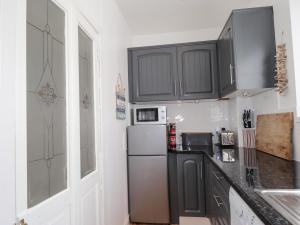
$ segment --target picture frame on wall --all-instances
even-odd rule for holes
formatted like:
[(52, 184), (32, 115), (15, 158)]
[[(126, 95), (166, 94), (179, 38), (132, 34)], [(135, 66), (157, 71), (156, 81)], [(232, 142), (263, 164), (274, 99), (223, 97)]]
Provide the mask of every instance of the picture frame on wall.
[(123, 86), (122, 78), (120, 74), (119, 74), (117, 79), (116, 90), (116, 119), (119, 120), (125, 120), (126, 118), (126, 104), (125, 89)]

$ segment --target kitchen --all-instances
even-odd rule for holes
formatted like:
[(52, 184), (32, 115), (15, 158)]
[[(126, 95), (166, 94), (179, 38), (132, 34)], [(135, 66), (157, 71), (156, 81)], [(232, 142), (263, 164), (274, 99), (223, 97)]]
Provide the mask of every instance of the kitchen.
[(0, 112), (1, 129), (0, 154), (0, 223), (10, 225), (125, 225), (164, 224), (181, 225), (300, 224), (299, 195), (300, 163), (300, 75), (300, 42), (299, 27), (300, 5), (298, 0), (161, 0), (0, 0), (1, 33), (0, 37), (0, 97), (3, 105)]
[[(128, 130), (128, 155), (129, 215), (132, 223), (187, 224), (206, 224), (209, 218), (210, 224), (299, 224), (299, 180), (298, 163), (292, 160), (293, 133), (295, 139), (294, 118), (295, 107), (284, 110), (277, 110), (280, 99), (285, 98), (286, 94), (276, 94), (274, 80), (276, 60), (276, 40), (280, 39), (278, 46), (286, 39), (286, 28), (278, 34), (276, 13), (280, 10), (273, 7), (255, 7), (237, 10), (233, 10), (215, 42), (210, 39), (185, 43), (177, 43), (165, 42), (163, 34), (136, 37), (136, 45), (128, 49), (129, 87), (129, 95), (131, 106), (132, 122)], [(168, 124), (162, 136), (161, 124)], [(285, 152), (285, 143), (289, 150)], [(168, 139), (166, 146), (165, 135)], [(275, 24), (273, 10), (275, 10)], [(274, 92), (277, 97), (273, 98)]]

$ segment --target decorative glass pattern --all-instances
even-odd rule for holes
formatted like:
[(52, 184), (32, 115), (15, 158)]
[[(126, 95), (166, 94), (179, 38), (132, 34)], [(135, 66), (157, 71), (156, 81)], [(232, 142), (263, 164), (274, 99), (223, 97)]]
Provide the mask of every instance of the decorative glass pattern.
[(27, 176), (28, 184), (28, 207), (31, 207), (66, 189), (67, 185), (66, 132), (66, 99), (65, 50), (65, 15), (63, 11), (50, 0), (27, 0), (27, 159), (27, 164), (28, 172)]
[(94, 109), (94, 98), (93, 65), (93, 43), (92, 41), (83, 30), (79, 27), (78, 35), (79, 53), (79, 62), (80, 102), (80, 140), (81, 162), (81, 177), (83, 178), (88, 174), (95, 170), (96, 163), (95, 156), (95, 144)]

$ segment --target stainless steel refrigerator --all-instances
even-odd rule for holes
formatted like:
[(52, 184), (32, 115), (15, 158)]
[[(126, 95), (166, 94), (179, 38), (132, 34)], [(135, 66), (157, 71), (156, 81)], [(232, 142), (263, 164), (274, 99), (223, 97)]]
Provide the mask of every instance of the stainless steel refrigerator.
[(168, 182), (167, 161), (167, 130), (166, 125), (137, 125), (128, 127), (128, 175), (129, 197), (129, 213), (131, 222), (142, 223), (163, 223), (167, 224), (170, 220), (169, 209)]

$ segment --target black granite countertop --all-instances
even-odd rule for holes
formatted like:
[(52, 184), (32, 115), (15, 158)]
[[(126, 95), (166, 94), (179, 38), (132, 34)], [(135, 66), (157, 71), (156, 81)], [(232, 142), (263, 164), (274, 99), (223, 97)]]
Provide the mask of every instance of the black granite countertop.
[[(290, 225), (291, 223), (282, 216), (253, 190), (256, 189), (300, 189), (300, 162), (288, 161), (259, 151), (255, 149), (233, 148), (222, 148), (218, 146), (214, 146), (213, 148), (203, 147), (188, 149), (180, 147), (175, 150), (170, 151), (179, 154), (191, 154), (203, 153), (223, 172), (224, 176), (235, 190), (237, 191), (244, 200), (263, 222), (267, 225)], [(188, 151), (182, 151), (183, 149)]]

